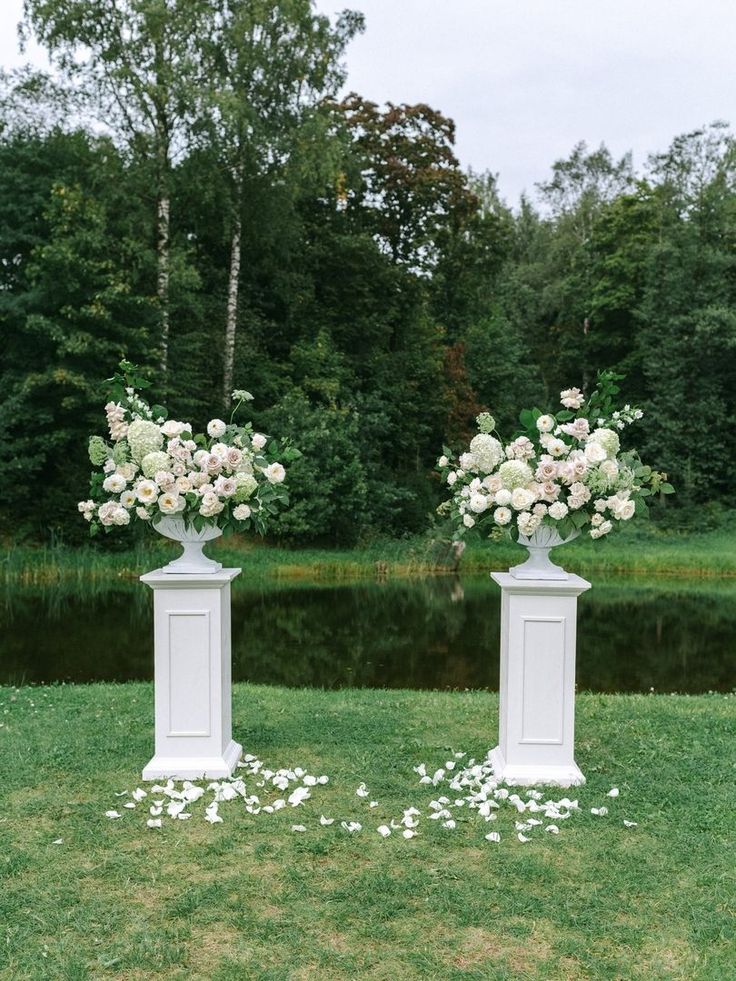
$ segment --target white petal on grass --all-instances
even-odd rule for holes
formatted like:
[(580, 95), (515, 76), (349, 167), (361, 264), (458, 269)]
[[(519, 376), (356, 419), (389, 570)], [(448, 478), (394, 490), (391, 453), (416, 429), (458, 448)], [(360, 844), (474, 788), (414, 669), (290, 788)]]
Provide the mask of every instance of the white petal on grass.
[(523, 843), (530, 841), (530, 839), (520, 832), (517, 835), (518, 840)]
[(162, 818), (149, 818), (147, 821), (147, 826), (150, 828), (162, 828)]
[(410, 839), (416, 836), (417, 832), (407, 827), (402, 833), (403, 837), (406, 839)]
[(295, 789), (288, 797), (288, 802), (293, 807), (297, 807), (312, 796), (308, 787), (300, 786)]
[(422, 777), (426, 776), (426, 765), (427, 764), (423, 763), (418, 765), (413, 768), (414, 772), (418, 774), (421, 778)]
[(308, 774), (303, 777), (303, 784), (306, 786), (313, 786), (317, 785), (317, 777)]
[(366, 784), (362, 782), (355, 792), (358, 797), (364, 798), (369, 796), (369, 792), (366, 788)]
[(372, 809), (378, 807), (378, 801), (373, 800), (375, 801), (370, 801), (369, 806)]
[(299, 824), (295, 824), (291, 826), (292, 832), (302, 833), (307, 831), (305, 826)]
[(591, 814), (598, 816), (605, 816), (609, 813), (607, 807), (603, 806), (599, 808), (591, 808)]
[(129, 809), (134, 809), (136, 808), (136, 804), (132, 802), (126, 802), (123, 806), (124, 808)]
[(501, 837), (499, 833), (494, 831), (484, 836), (487, 841), (492, 842), (501, 842)]
[(162, 814), (163, 810), (162, 806), (152, 806), (148, 809), (151, 816), (156, 817)]
[(147, 792), (141, 788), (136, 788), (133, 792), (131, 796), (136, 802), (140, 802), (142, 800), (147, 796)]
[(222, 823), (223, 821), (221, 816), (215, 812), (208, 811), (205, 815), (205, 821), (211, 824)]
[(384, 838), (388, 837), (391, 833), (391, 829), (386, 825), (382, 825), (377, 828), (377, 832)]
[(114, 810), (109, 810), (105, 812), (105, 816), (110, 819), (119, 819), (122, 815), (118, 811)]
[(318, 784), (322, 785), (326, 785), (329, 781), (329, 777), (325, 775), (320, 775), (317, 779)]
[(54, 845), (59, 845), (63, 844), (63, 838), (58, 838), (51, 843)]
[(608, 797), (615, 798), (619, 796), (619, 790), (617, 787), (613, 787), (607, 794)]
[(449, 830), (454, 830), (456, 827), (456, 821), (452, 819), (449, 819), (443, 822), (442, 827)]
[(552, 824), (549, 824), (545, 829), (545, 831), (556, 835), (559, 834), (559, 829), (556, 825)]
[(321, 814), (320, 821), (320, 826), (329, 826), (333, 824), (335, 819), (333, 818), (328, 818)]
[(115, 792), (113, 796), (120, 797), (128, 796), (128, 791), (123, 791), (121, 792)]
[(637, 827), (639, 823), (632, 821), (630, 821), (625, 819), (624, 818), (623, 823), (627, 828)]
[(180, 820), (186, 820), (191, 818), (191, 813), (190, 813), (181, 812), (177, 814), (177, 818)]
[(351, 834), (362, 830), (362, 825), (358, 822), (352, 822), (342, 821), (341, 826), (345, 831)]

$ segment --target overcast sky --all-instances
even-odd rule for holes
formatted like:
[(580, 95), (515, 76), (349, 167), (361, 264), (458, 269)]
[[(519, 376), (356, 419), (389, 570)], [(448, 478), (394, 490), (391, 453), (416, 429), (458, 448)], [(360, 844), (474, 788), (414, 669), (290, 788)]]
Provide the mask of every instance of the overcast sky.
[[(636, 165), (642, 165), (648, 152), (666, 148), (672, 137), (717, 119), (736, 122), (736, 75), (733, 50), (736, 39), (736, 0), (352, 0), (317, 0), (318, 9), (331, 14), (347, 5), (364, 11), (367, 31), (348, 48), (349, 87), (376, 102), (426, 102), (455, 119), (457, 126), (457, 153), (463, 165), (499, 173), (502, 192), (514, 204), (520, 192), (547, 178), (552, 161), (567, 155), (576, 141), (585, 140), (592, 148), (604, 140), (617, 156), (632, 148)], [(23, 0), (0, 0), (0, 63), (7, 67), (21, 63), (14, 32)]]

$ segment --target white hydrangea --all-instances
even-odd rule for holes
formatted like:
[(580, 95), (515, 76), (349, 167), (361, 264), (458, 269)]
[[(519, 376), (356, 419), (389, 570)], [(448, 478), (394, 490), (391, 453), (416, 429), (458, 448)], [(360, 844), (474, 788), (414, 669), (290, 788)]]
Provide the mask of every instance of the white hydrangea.
[(525, 462), (516, 460), (509, 460), (501, 464), (498, 471), (498, 475), (506, 489), (512, 490), (518, 487), (524, 486), (532, 481), (532, 472), (530, 468)]
[(128, 426), (127, 439), (133, 461), (140, 464), (145, 455), (159, 450), (163, 444), (164, 438), (159, 426), (149, 420), (137, 419)]
[(500, 442), (488, 433), (479, 433), (471, 440), (470, 451), (479, 470), (485, 474), (491, 473), (504, 458), (503, 448)]
[(168, 473), (171, 477), (170, 470), (172, 463), (167, 453), (160, 451), (155, 451), (146, 454), (141, 461), (141, 468), (143, 473), (146, 478), (151, 479), (155, 478), (156, 473), (163, 472)]
[(606, 456), (610, 459), (614, 458), (618, 454), (620, 447), (620, 440), (618, 435), (614, 430), (607, 428), (598, 428), (593, 431), (588, 438), (588, 444), (592, 443), (596, 443), (602, 446), (606, 452)]

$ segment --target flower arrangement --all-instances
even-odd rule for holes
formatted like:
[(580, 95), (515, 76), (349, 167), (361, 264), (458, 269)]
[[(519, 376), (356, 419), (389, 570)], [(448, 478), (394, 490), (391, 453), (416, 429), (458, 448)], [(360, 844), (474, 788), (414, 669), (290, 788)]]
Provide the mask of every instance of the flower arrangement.
[(155, 524), (166, 516), (180, 516), (198, 532), (207, 526), (264, 533), (269, 519), (290, 502), (285, 485), (286, 470), (276, 456), (288, 462), (300, 456), (297, 450), (254, 431), (251, 423), (237, 424), (234, 419), (243, 404), (254, 398), (248, 391), (233, 391), (234, 406), (229, 422), (212, 418), (205, 434), (192, 434), (191, 424), (168, 418), (166, 410), (158, 405), (150, 406), (138, 392), (149, 386), (133, 364), (123, 360), (119, 372), (110, 381), (110, 399), (105, 406), (110, 439), (95, 435), (89, 439), (89, 459), (97, 469), (91, 475), (90, 498), (77, 505), (93, 534), (129, 524), (134, 519)]
[(515, 538), (529, 539), (543, 525), (554, 529), (564, 541), (588, 527), (591, 539), (603, 538), (621, 523), (648, 512), (646, 498), (656, 493), (669, 494), (674, 492), (665, 475), (643, 465), (635, 449), (622, 451), (619, 432), (643, 417), (642, 410), (627, 404), (617, 410), (613, 403), (623, 376), (611, 371), (599, 372), (595, 389), (587, 398), (575, 387), (559, 393), (562, 409), (551, 415), (535, 409), (520, 412), (521, 428), (505, 446), (488, 411), (477, 416), (478, 433), (457, 460), (447, 447), (438, 461), (438, 469), (451, 492), (451, 498), (440, 505), (437, 512), (450, 518), (455, 536), (460, 539), (469, 532), (487, 532), (493, 538), (505, 531)]

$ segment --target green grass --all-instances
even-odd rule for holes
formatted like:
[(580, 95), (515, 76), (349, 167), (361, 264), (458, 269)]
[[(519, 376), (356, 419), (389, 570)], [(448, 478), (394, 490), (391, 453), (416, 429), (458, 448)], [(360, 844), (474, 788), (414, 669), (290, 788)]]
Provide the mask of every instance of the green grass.
[[(234, 692), (235, 734), (247, 749), (274, 766), (303, 764), (310, 772), (330, 774), (331, 783), (295, 812), (251, 816), (234, 804), (221, 804), (224, 824), (205, 825), (199, 801), (189, 822), (166, 821), (161, 831), (147, 830), (141, 809), (113, 822), (102, 813), (122, 803), (113, 793), (136, 787), (139, 770), (152, 751), (152, 687), (141, 685), (0, 689), (0, 978), (327, 979), (718, 979), (733, 978), (736, 959), (734, 847), (736, 698), (724, 696), (602, 696), (581, 693), (578, 699), (578, 760), (589, 780), (578, 792), (583, 808), (555, 838), (536, 831), (527, 845), (516, 841), (509, 811), (499, 814), (500, 846), (484, 842), (485, 825), (466, 820), (452, 833), (422, 819), (419, 838), (381, 840), (374, 827), (413, 804), (425, 810), (433, 789), (418, 786), (412, 767), (419, 761), (441, 766), (452, 749), (483, 757), (497, 727), (497, 697), (483, 692), (296, 691), (241, 685)], [(351, 838), (338, 827), (340, 818), (362, 820), (365, 831)], [(372, 812), (354, 791), (363, 780), (381, 806)], [(610, 816), (593, 818), (589, 808), (606, 802)], [(330, 829), (317, 824), (321, 812), (339, 818)], [(613, 784), (622, 790), (617, 801), (604, 796)], [(308, 826), (305, 835), (290, 832), (295, 820)], [(624, 829), (622, 818), (638, 821), (638, 828)]]
[[(207, 550), (226, 565), (243, 567), (251, 579), (337, 582), (389, 576), (424, 576), (451, 572), (446, 548), (425, 538), (379, 542), (357, 549), (300, 548), (266, 545), (252, 539), (231, 538), (211, 544)], [(645, 576), (736, 577), (736, 523), (730, 522), (719, 529), (703, 532), (665, 532), (650, 524), (626, 527), (622, 532), (598, 543), (584, 537), (564, 547), (564, 567), (583, 576), (621, 573)], [(134, 579), (147, 570), (167, 562), (178, 553), (178, 546), (153, 535), (127, 551), (110, 552), (89, 546), (44, 548), (13, 546), (0, 549), (0, 582), (8, 585), (88, 582)], [(509, 541), (494, 543), (473, 543), (466, 551), (459, 570), (463, 573), (487, 572), (491, 568), (503, 568), (520, 560), (521, 549)]]

